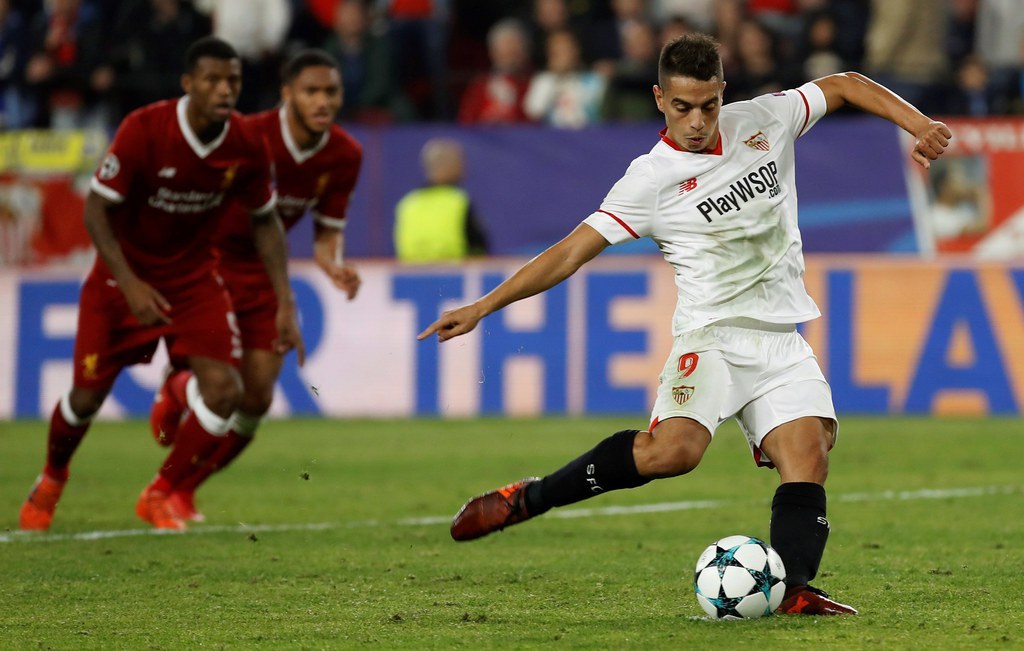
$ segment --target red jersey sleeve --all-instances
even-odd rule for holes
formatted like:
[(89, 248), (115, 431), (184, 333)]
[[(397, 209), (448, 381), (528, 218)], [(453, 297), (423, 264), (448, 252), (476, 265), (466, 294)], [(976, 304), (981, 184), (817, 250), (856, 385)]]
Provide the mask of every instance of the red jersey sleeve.
[(113, 141), (91, 180), (90, 187), (94, 192), (115, 203), (123, 203), (134, 181), (146, 165), (148, 145), (148, 131), (143, 123), (143, 114), (137, 111), (128, 115), (119, 126)]
[(324, 227), (339, 229), (343, 228), (350, 199), (356, 185), (362, 162), (362, 150), (360, 146), (354, 145), (347, 156), (334, 182), (329, 184), (312, 208), (312, 213), (317, 224)]

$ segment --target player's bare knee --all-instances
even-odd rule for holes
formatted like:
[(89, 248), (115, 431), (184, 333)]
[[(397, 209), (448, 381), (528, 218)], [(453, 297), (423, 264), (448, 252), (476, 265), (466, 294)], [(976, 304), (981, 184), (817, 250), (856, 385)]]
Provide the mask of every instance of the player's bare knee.
[(68, 403), (75, 415), (81, 419), (86, 419), (90, 418), (97, 413), (102, 406), (106, 396), (106, 392), (77, 388), (73, 388), (68, 395)]
[(265, 388), (251, 388), (246, 385), (244, 393), (238, 405), (238, 410), (250, 415), (261, 417), (265, 415), (269, 410), (271, 406), (273, 398), (273, 387)]
[(707, 445), (694, 436), (688, 436), (674, 432), (670, 434), (663, 434), (659, 436), (651, 436), (647, 443), (635, 450), (638, 471), (645, 477), (672, 477), (689, 473), (699, 465)]
[(224, 371), (219, 370), (213, 371), (208, 371), (204, 377), (198, 377), (200, 393), (203, 401), (209, 409), (219, 416), (226, 418), (230, 416), (238, 406), (243, 394), (242, 384), (238, 374), (231, 369)]
[(824, 436), (803, 436), (786, 441), (786, 445), (780, 445), (771, 456), (783, 482), (790, 482), (794, 481), (824, 484), (828, 474), (828, 454), (831, 438)]
[(216, 384), (212, 387), (209, 393), (203, 393), (203, 400), (212, 411), (218, 415), (226, 418), (234, 412), (238, 405), (242, 395), (241, 387), (231, 382), (225, 382)]

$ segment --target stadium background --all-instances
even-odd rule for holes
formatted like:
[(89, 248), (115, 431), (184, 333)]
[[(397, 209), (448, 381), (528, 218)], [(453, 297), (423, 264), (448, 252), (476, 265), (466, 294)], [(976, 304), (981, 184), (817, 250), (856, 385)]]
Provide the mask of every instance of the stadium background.
[[(395, 2), (369, 3), (365, 31), (390, 49), (393, 66), (376, 70), (388, 83), (387, 103), (361, 105), (364, 95), (352, 92), (342, 122), (365, 147), (365, 166), (349, 213), (348, 252), (366, 277), (360, 298), (348, 304), (334, 293), (311, 264), (308, 223), (290, 236), (295, 286), (310, 354), (305, 369), (285, 366), (273, 414), (377, 417), (627, 413), (647, 414), (656, 376), (669, 346), (668, 324), (675, 293), (670, 269), (644, 243), (611, 251), (561, 287), (489, 318), (474, 335), (443, 347), (413, 337), (442, 310), (479, 296), (590, 213), (631, 160), (654, 144), (660, 124), (637, 116), (603, 117), (573, 129), (536, 122), (491, 125), (460, 118), (459, 100), (476, 75), (487, 69), (486, 30), (504, 18), (515, 15), (537, 37), (532, 2)], [(873, 74), (948, 122), (957, 136), (947, 158), (926, 177), (908, 165), (909, 142), (891, 124), (851, 114), (829, 118), (802, 138), (797, 148), (801, 222), (808, 261), (807, 284), (825, 316), (804, 328), (834, 389), (842, 413), (1017, 414), (1024, 399), (1024, 249), (1024, 191), (1016, 181), (1024, 167), (1024, 122), (1020, 114), (1021, 54), (1007, 62), (989, 46), (1023, 33), (1011, 2), (907, 0), (604, 2), (566, 2), (571, 26), (585, 47), (587, 69), (610, 71), (623, 54), (598, 50), (625, 5), (636, 5), (653, 28), (704, 27), (716, 32), (729, 49), (727, 79), (745, 80), (726, 99), (801, 83), (822, 59)], [(0, 419), (45, 417), (69, 381), (78, 287), (92, 257), (80, 218), (85, 182), (130, 100), (125, 93), (100, 93), (92, 83), (97, 69), (120, 62), (83, 60), (56, 103), (23, 79), (3, 77), (4, 125), (0, 144)], [(466, 184), (491, 239), (494, 257), (466, 264), (421, 268), (391, 262), (393, 207), (401, 195), (422, 182), (417, 153), (428, 137), (451, 136), (464, 144), (468, 165)], [(276, 47), (247, 56), (243, 109), (268, 107), (276, 91), (272, 70), (295, 47), (328, 43), (334, 2), (284, 2), (288, 17)], [(878, 60), (870, 39), (895, 6), (919, 20), (939, 58)], [(74, 5), (100, 39), (118, 39), (139, 17), (169, 4), (191, 13), (191, 2), (78, 2), (63, 0), (45, 6)], [(32, 44), (10, 37), (35, 33), (31, 25), (53, 26), (43, 2), (0, 1), (4, 52), (27, 66)], [(160, 371), (160, 360), (123, 375), (102, 414), (113, 418), (146, 414)], [(809, 28), (824, 14), (838, 27), (829, 59), (810, 46)], [(759, 56), (772, 58), (771, 74), (754, 79)], [(768, 52), (752, 46), (759, 32), (770, 36)], [(215, 11), (229, 12), (232, 1), (216, 4), (211, 23), (220, 30)], [(980, 84), (966, 73), (980, 67), (985, 74)], [(530, 67), (543, 69), (543, 55), (535, 55)], [(992, 17), (1006, 33), (992, 34)]]

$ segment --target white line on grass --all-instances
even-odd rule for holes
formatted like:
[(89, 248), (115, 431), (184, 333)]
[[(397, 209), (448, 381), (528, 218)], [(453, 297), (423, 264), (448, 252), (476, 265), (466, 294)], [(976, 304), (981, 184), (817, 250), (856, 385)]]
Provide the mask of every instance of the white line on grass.
[[(398, 526), (430, 526), (450, 523), (451, 515), (399, 519), (390, 523), (377, 520), (337, 522), (253, 525), (242, 523), (234, 525), (193, 526), (186, 534), (236, 533), (241, 534), (271, 532), (312, 531), (386, 526), (390, 524)], [(977, 487), (855, 493), (831, 495), (829, 500), (841, 502), (903, 501), (963, 498), (1018, 494), (1024, 491), (1024, 486), (1015, 485)], [(750, 500), (697, 500), (594, 508), (579, 508), (548, 512), (546, 517), (563, 519), (627, 515), (692, 510), (708, 510), (745, 503)], [(29, 542), (89, 541), (116, 538), (147, 536), (184, 535), (176, 532), (146, 528), (123, 530), (107, 530), (62, 534), (54, 534), (16, 531), (0, 533), (0, 543)]]

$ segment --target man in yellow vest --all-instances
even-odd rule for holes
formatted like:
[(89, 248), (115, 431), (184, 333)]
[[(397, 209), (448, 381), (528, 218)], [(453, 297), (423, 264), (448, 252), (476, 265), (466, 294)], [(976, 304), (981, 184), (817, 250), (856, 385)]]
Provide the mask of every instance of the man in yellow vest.
[(469, 256), (487, 254), (487, 241), (474, 213), (468, 194), (459, 185), (463, 177), (463, 158), (461, 146), (455, 140), (436, 138), (428, 141), (421, 150), (421, 160), (427, 180), (427, 186), (409, 192), (397, 204), (395, 217), (394, 242), (397, 259), (402, 262), (427, 263), (460, 261)]

